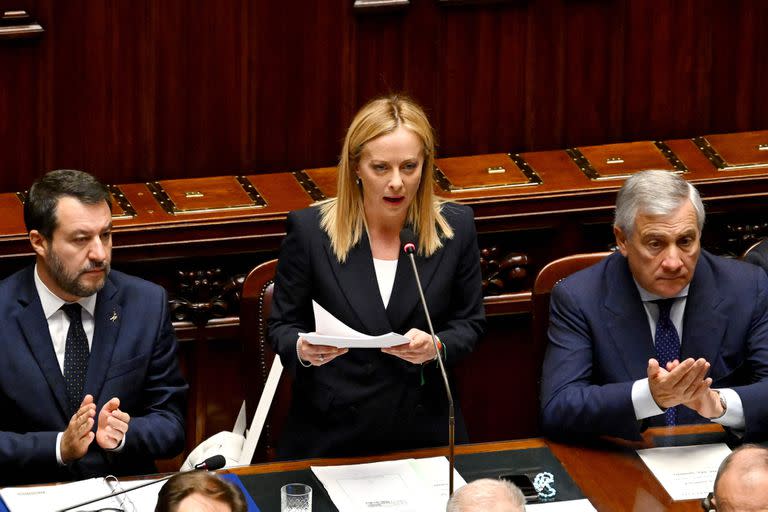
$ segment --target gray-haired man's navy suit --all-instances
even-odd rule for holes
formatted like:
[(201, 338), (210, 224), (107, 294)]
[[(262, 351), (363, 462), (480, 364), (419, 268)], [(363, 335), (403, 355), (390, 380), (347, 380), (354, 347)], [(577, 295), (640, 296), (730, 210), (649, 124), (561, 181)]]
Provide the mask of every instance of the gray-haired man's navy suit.
[[(576, 273), (559, 283), (552, 292), (548, 346), (543, 368), (541, 399), (543, 428), (548, 435), (603, 434), (636, 439), (644, 427), (664, 420), (662, 415), (642, 422), (636, 420), (631, 394), (632, 382), (647, 377), (648, 359), (656, 357), (647, 315), (625, 257), (617, 252), (591, 267)], [(731, 388), (738, 393), (743, 405), (747, 438), (759, 439), (768, 437), (768, 276), (757, 267), (739, 261), (716, 257), (702, 250), (689, 289), (683, 320), (681, 359), (702, 357), (711, 363), (712, 388)], [(709, 421), (690, 409), (681, 406), (677, 423), (699, 423)]]

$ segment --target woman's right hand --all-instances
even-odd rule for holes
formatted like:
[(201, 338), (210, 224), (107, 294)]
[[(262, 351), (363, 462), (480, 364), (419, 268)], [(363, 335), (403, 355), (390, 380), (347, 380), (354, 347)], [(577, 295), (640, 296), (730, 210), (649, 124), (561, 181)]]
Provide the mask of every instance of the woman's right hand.
[(301, 360), (308, 362), (314, 366), (321, 366), (348, 352), (348, 348), (341, 348), (325, 345), (315, 345), (308, 342), (302, 338), (298, 338), (297, 351)]

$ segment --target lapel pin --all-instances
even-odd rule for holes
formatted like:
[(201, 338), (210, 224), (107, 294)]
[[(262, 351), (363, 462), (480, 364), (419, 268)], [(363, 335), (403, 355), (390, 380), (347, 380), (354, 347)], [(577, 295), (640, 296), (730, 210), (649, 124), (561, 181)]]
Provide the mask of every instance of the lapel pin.
[(117, 321), (118, 317), (118, 316), (117, 312), (113, 310), (112, 315), (109, 319), (110, 319), (113, 323)]

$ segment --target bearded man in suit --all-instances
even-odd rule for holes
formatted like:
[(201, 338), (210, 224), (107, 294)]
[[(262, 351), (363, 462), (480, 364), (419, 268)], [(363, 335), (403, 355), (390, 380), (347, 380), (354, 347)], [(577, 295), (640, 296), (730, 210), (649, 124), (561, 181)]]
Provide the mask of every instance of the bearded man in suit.
[(177, 455), (184, 446), (184, 411), (187, 386), (179, 371), (176, 356), (176, 338), (168, 315), (166, 292), (158, 286), (110, 269), (112, 241), (111, 197), (106, 187), (92, 176), (82, 171), (59, 170), (48, 173), (31, 187), (23, 209), (25, 220), (36, 263), (0, 281), (0, 319), (3, 335), (0, 339), (0, 358), (5, 364), (0, 376), (0, 476), (1, 484), (67, 480), (98, 476), (148, 473), (155, 470), (154, 459)]

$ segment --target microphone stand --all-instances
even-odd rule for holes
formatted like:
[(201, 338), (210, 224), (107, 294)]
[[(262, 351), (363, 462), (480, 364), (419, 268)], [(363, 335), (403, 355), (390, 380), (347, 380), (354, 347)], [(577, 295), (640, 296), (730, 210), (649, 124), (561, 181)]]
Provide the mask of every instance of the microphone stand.
[(209, 470), (214, 471), (222, 468), (226, 465), (225, 458), (221, 455), (215, 455), (196, 465), (193, 469), (171, 474), (156, 480), (152, 480), (126, 489), (114, 490), (109, 494), (91, 499), (58, 510), (55, 512), (66, 512), (89, 504), (107, 499), (151, 485), (167, 481), (175, 475), (192, 471), (205, 470)]
[(437, 342), (424, 294), (422, 288), (413, 253), (411, 250), (408, 254), (413, 269), (418, 290), (424, 310), (433, 344), (437, 355), (437, 359), (441, 373), (443, 379), (449, 406), (449, 498), (453, 493), (454, 486), (455, 440), (455, 416), (453, 399), (448, 380), (447, 374)]

